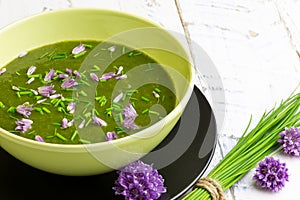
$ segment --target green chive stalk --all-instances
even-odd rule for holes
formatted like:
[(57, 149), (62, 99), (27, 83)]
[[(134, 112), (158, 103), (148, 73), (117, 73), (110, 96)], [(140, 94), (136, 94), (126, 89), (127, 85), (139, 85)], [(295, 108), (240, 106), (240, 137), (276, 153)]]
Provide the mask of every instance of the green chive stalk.
[[(252, 130), (248, 132), (249, 126), (250, 128), (251, 119), (246, 129), (237, 143), (232, 149), (214, 168), (208, 175), (207, 177), (215, 180), (222, 186), (223, 191), (229, 188), (240, 179), (248, 172), (252, 169), (257, 166), (257, 164), (267, 156), (275, 152), (281, 147), (278, 141), (280, 137), (279, 133), (287, 127), (289, 128), (293, 126), (296, 127), (300, 126), (300, 113), (299, 109), (300, 105), (300, 93), (298, 93), (289, 97), (276, 108), (276, 106), (268, 112), (264, 113), (256, 126)], [(210, 200), (211, 198), (210, 194), (203, 188), (196, 188), (185, 196), (182, 200)]]

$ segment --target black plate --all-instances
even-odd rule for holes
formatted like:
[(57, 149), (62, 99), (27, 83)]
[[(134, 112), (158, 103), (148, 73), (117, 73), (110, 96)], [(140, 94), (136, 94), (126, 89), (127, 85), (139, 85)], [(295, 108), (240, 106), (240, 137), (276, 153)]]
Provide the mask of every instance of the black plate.
[[(215, 118), (211, 109), (206, 99), (196, 86), (191, 98), (181, 118), (166, 139), (152, 152), (142, 159), (146, 163), (154, 163), (154, 167), (157, 168), (164, 178), (167, 189), (167, 193), (161, 196), (160, 200), (171, 199), (177, 199), (188, 191), (204, 172), (211, 160), (214, 151), (216, 138), (216, 129)], [(25, 164), (16, 159), (0, 148), (0, 199), (9, 200), (13, 200), (28, 199), (32, 200), (37, 199), (51, 199), (55, 200), (64, 199), (70, 200), (77, 199), (97, 199), (101, 200), (118, 199), (124, 199), (114, 195), (112, 187), (117, 177), (116, 171), (109, 173), (100, 175), (81, 177), (76, 177), (56, 175), (41, 171)]]

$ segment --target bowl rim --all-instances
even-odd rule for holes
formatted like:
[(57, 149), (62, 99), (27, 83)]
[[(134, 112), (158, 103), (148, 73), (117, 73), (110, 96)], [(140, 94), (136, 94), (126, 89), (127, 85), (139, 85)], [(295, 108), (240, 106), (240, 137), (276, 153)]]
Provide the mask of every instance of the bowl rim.
[[(0, 34), (5, 31), (10, 29), (31, 19), (51, 15), (58, 13), (77, 12), (98, 12), (122, 16), (127, 17), (144, 22), (148, 23), (154, 27), (162, 30), (171, 38), (176, 42), (178, 46), (182, 48), (184, 53), (187, 58), (190, 58), (188, 61), (190, 68), (189, 73), (189, 77), (186, 91), (183, 96), (181, 100), (175, 107), (171, 112), (162, 119), (148, 127), (132, 135), (127, 136), (116, 140), (106, 141), (99, 142), (90, 144), (62, 144), (52, 143), (40, 142), (30, 139), (11, 133), (4, 129), (0, 127), (0, 134), (4, 134), (3, 139), (0, 138), (0, 148), (1, 146), (2, 140), (9, 140), (13, 142), (13, 143), (17, 143), (34, 148), (43, 149), (54, 151), (60, 151), (85, 152), (87, 148), (95, 148), (95, 147), (103, 149), (109, 148), (110, 146), (115, 144), (117, 146), (128, 141), (132, 140), (140, 135), (145, 135), (149, 129), (158, 128), (163, 125), (174, 116), (179, 113), (183, 112), (184, 109), (189, 100), (193, 90), (195, 79), (195, 70), (192, 63), (192, 59), (189, 56), (189, 54), (179, 41), (161, 25), (157, 23), (143, 17), (129, 13), (121, 11), (111, 9), (97, 8), (63, 8), (61, 9), (53, 10), (41, 13), (37, 13), (15, 21), (5, 26), (0, 29)], [(143, 137), (139, 137), (139, 139), (143, 139)], [(1, 68), (5, 66), (0, 67)]]

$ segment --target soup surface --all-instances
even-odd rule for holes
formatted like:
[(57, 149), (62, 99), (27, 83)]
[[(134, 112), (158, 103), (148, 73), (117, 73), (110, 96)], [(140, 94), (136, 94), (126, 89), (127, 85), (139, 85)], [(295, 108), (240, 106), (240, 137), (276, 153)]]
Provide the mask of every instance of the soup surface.
[(41, 142), (71, 144), (93, 143), (121, 138), (134, 133), (155, 123), (172, 111), (176, 104), (176, 98), (172, 81), (162, 66), (142, 51), (134, 50), (122, 45), (96, 41), (65, 41), (44, 46), (21, 54), (1, 70), (0, 81), (0, 89), (3, 93), (0, 97), (0, 126), (12, 133)]

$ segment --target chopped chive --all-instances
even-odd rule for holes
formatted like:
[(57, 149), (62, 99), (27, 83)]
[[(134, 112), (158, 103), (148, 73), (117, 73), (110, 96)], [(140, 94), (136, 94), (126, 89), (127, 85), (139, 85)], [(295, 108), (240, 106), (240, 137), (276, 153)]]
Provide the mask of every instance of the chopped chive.
[(63, 141), (67, 141), (67, 139), (63, 136), (60, 134), (56, 132), (55, 136)]
[(73, 59), (74, 57), (75, 59), (84, 55), (85, 55), (86, 51), (83, 51), (77, 54), (73, 55)]
[(16, 120), (20, 120), (19, 119), (11, 115), (9, 117)]
[(20, 92), (16, 92), (18, 98), (21, 98)]
[(54, 50), (48, 54), (47, 56), (51, 61), (51, 58), (55, 53), (56, 50)]
[(66, 73), (59, 70), (55, 70), (56, 74), (64, 74)]
[(90, 117), (89, 120), (86, 122), (85, 127), (87, 127), (92, 121), (92, 119)]
[(82, 90), (78, 93), (81, 95), (85, 97), (88, 96), (86, 92)]
[(30, 135), (34, 133), (36, 132), (34, 131), (32, 131), (26, 134)]
[(21, 75), (18, 71), (14, 72), (19, 76)]
[(42, 109), (38, 107), (36, 107), (33, 109), (37, 111), (40, 112)]
[(132, 57), (134, 54), (134, 52), (131, 52), (127, 55), (130, 57)]
[(122, 48), (122, 54), (125, 54), (126, 52), (126, 47), (124, 45)]
[(112, 111), (107, 111), (106, 113), (107, 117), (111, 117), (112, 115)]
[(135, 102), (131, 102), (132, 106), (135, 107)]
[(67, 52), (60, 52), (56, 53), (59, 55), (63, 55), (66, 56), (67, 54)]
[(85, 108), (89, 108), (87, 107), (91, 106), (92, 103), (90, 102), (88, 103), (83, 107)]
[(71, 88), (66, 88), (65, 91), (69, 92), (73, 92), (75, 90)]
[(93, 45), (89, 44), (81, 44), (84, 46), (88, 48), (93, 48)]
[(33, 93), (30, 91), (23, 91), (18, 93), (21, 95), (29, 95)]
[(82, 112), (84, 114), (87, 112), (88, 108), (87, 107), (85, 108), (84, 109)]
[(103, 82), (107, 82), (108, 81), (104, 79), (100, 79), (100, 82), (105, 83)]
[(51, 103), (43, 102), (40, 104), (45, 105), (51, 105)]
[(133, 101), (139, 100), (137, 98), (131, 97), (130, 100), (135, 100)]
[(43, 96), (35, 96), (34, 98), (35, 100), (39, 100), (43, 98)]
[(149, 110), (150, 115), (151, 114), (160, 115), (158, 112)]
[(98, 115), (100, 115), (98, 111), (94, 108), (93, 111), (93, 116), (96, 112), (96, 115), (100, 116)]
[(51, 104), (55, 104), (59, 99), (53, 99), (49, 102), (51, 102)]
[(31, 78), (39, 78), (41, 76), (38, 74), (31, 74), (33, 75), (29, 75), (26, 77)]
[(71, 98), (65, 98), (64, 101), (68, 102), (72, 102), (75, 101)]
[(75, 130), (70, 139), (72, 140), (70, 141), (73, 141), (77, 135), (79, 133), (77, 132), (79, 131)]
[(44, 114), (43, 110), (40, 110), (40, 114), (43, 115), (44, 115)]
[(88, 118), (91, 116), (91, 112), (89, 112), (84, 115), (87, 119)]
[(61, 100), (59, 98), (54, 105), (54, 107), (56, 107), (60, 104)]
[(14, 113), (16, 112), (16, 108), (12, 106), (7, 110), (7, 112)]
[(52, 135), (48, 135), (50, 136), (46, 136), (46, 139), (50, 139), (56, 137)]
[(23, 91), (25, 91), (29, 89), (27, 88), (21, 87), (19, 86), (18, 88)]
[(60, 128), (61, 124), (61, 123), (54, 122), (56, 123), (52, 123), (52, 125), (57, 126), (59, 126)]
[(87, 82), (81, 79), (80, 82), (84, 84), (85, 85), (89, 86), (91, 85)]
[(64, 101), (60, 101), (60, 103), (59, 103), (61, 107), (65, 108), (66, 107), (64, 103), (62, 102)]
[(91, 144), (91, 142), (87, 140), (81, 139), (79, 139), (80, 142), (84, 144)]
[(99, 66), (95, 65), (92, 67), (95, 68), (97, 70), (101, 70)]
[(142, 114), (148, 113), (149, 111), (149, 109), (146, 109), (142, 111)]
[(122, 104), (116, 102), (112, 102), (112, 107), (118, 108), (122, 108), (123, 107)]
[(66, 55), (54, 55), (56, 56), (52, 56), (51, 59), (52, 60), (60, 59), (65, 58), (66, 58)]
[(158, 88), (154, 88), (154, 92), (155, 91), (159, 93), (162, 91)]
[(41, 59), (45, 57), (50, 53), (48, 52), (47, 52), (43, 54), (38, 58)]
[(164, 102), (165, 98), (165, 96), (162, 96), (162, 102)]
[(143, 96), (142, 95), (141, 100), (142, 100), (146, 102), (147, 102), (151, 101), (147, 98)]
[(0, 101), (0, 108), (4, 108), (5, 107), (4, 103)]
[(138, 93), (138, 90), (127, 90), (127, 93)]
[(107, 100), (105, 98), (100, 104), (101, 107), (105, 106), (107, 102)]
[(90, 103), (90, 101), (85, 100), (81, 100), (81, 99), (77, 101), (85, 103)]
[(114, 107), (113, 110), (113, 111), (118, 112), (122, 112), (123, 110), (119, 108)]
[(133, 56), (138, 56), (143, 54), (140, 52), (136, 53), (134, 53)]
[(117, 114), (119, 115), (120, 124), (121, 123), (123, 123), (123, 117), (122, 113)]
[(52, 112), (50, 110), (45, 107), (43, 107), (42, 110), (47, 113), (50, 114)]
[(20, 133), (20, 131), (16, 130), (11, 130), (8, 132), (13, 133)]

